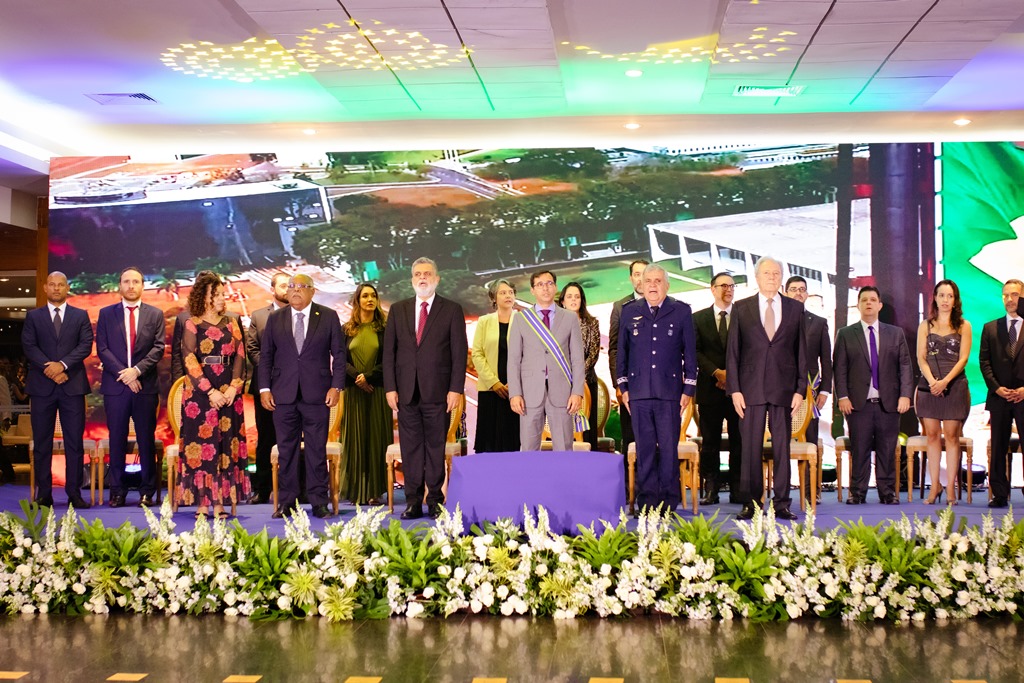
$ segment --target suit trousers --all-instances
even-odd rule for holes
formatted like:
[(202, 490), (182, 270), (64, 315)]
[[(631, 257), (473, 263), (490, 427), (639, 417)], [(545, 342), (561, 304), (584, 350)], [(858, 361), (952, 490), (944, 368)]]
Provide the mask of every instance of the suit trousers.
[(701, 477), (706, 480), (706, 492), (713, 495), (717, 493), (720, 483), (720, 455), (722, 448), (722, 426), (724, 421), (727, 426), (729, 453), (729, 461), (728, 480), (731, 499), (738, 500), (741, 465), (741, 448), (742, 442), (738, 416), (730, 398), (724, 396), (720, 398), (704, 402), (699, 405), (699, 423), (701, 435), (700, 469)]
[(276, 443), (276, 433), (274, 425), (274, 413), (265, 409), (262, 405), (259, 395), (254, 399), (255, 409), (255, 421), (257, 433), (256, 458), (255, 456), (256, 471), (252, 479), (253, 492), (267, 498), (272, 491), (272, 470), (270, 458), (272, 448)]
[(304, 464), (306, 475), (306, 490), (309, 503), (314, 506), (327, 505), (329, 501), (326, 447), (330, 409), (322, 402), (306, 403), (301, 401), (295, 403), (285, 404), (277, 403), (273, 416), (279, 454), (279, 509), (283, 512), (290, 511), (297, 503), (301, 489), (300, 470)]
[(552, 438), (552, 446), (554, 451), (572, 451), (573, 433), (573, 417), (567, 413), (566, 403), (553, 403), (550, 392), (545, 385), (544, 397), (539, 406), (526, 405), (526, 414), (520, 417), (520, 432), (521, 452), (540, 451), (541, 438), (546, 418)]
[(1016, 422), (1018, 434), (1024, 435), (1024, 403), (1012, 403), (1000, 398), (995, 400), (990, 400), (991, 442), (991, 467), (990, 478), (993, 498), (1009, 499), (1010, 488), (1006, 456), (1009, 450), (1011, 436), (1012, 424)]
[(678, 458), (678, 446), (681, 426), (680, 405), (678, 400), (647, 399), (637, 399), (629, 401), (636, 427), (636, 452), (637, 482), (636, 501), (639, 507), (664, 505), (670, 510), (675, 508), (681, 500)]
[(32, 427), (36, 485), (35, 498), (45, 498), (52, 495), (52, 456), (56, 417), (59, 410), (66, 456), (66, 479), (65, 490), (69, 496), (79, 497), (82, 485), (84, 458), (83, 435), (85, 423), (85, 398), (80, 395), (67, 395), (58, 388), (48, 396), (31, 396), (30, 401), (30, 418)]
[(401, 449), (407, 507), (419, 508), (426, 492), (428, 505), (442, 504), (444, 500), (443, 486), (445, 475), (445, 443), (449, 420), (446, 403), (431, 403), (420, 401), (418, 387), (411, 403), (400, 403), (398, 413), (399, 441)]
[(742, 468), (740, 478), (740, 500), (735, 502), (760, 504), (764, 491), (764, 480), (762, 466), (762, 452), (766, 420), (770, 430), (772, 439), (774, 478), (773, 496), (775, 509), (790, 509), (790, 449), (792, 418), (791, 406), (769, 404), (747, 404), (744, 418), (739, 419), (742, 445)]
[(109, 483), (111, 496), (118, 495), (124, 496), (127, 490), (123, 481), (125, 470), (130, 419), (134, 423), (141, 473), (140, 496), (154, 496), (156, 491), (156, 465), (155, 442), (156, 415), (159, 399), (158, 394), (133, 393), (127, 390), (120, 394), (104, 394), (104, 405), (109, 435), (109, 450), (110, 458)]
[(852, 463), (851, 468), (850, 488), (851, 494), (863, 498), (867, 493), (871, 469), (871, 452), (875, 453), (875, 471), (876, 487), (880, 498), (890, 494), (899, 494), (895, 490), (895, 455), (899, 432), (900, 413), (894, 412), (887, 412), (883, 410), (881, 403), (868, 401), (861, 409), (853, 411), (847, 418), (849, 426)]

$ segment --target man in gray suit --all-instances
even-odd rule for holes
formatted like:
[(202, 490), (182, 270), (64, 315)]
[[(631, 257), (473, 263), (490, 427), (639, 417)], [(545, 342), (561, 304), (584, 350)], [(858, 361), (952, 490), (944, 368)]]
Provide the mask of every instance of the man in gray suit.
[(557, 451), (571, 450), (573, 437), (573, 417), (582, 405), (585, 380), (584, 353), (580, 323), (577, 315), (555, 305), (554, 300), (557, 292), (555, 275), (549, 271), (540, 271), (531, 275), (531, 290), (536, 300), (535, 306), (514, 317), (509, 331), (508, 373), (511, 410), (520, 415), (521, 451), (539, 451), (545, 417), (551, 430), (553, 449)]
[(835, 391), (839, 408), (849, 423), (852, 461), (849, 497), (846, 504), (864, 504), (871, 468), (870, 453), (875, 452), (876, 485), (881, 503), (898, 505), (899, 499), (895, 487), (895, 452), (899, 431), (899, 416), (909, 410), (913, 388), (913, 375), (909, 350), (902, 328), (877, 321), (882, 304), (877, 288), (867, 285), (858, 292), (858, 308), (861, 314), (861, 320), (840, 330), (837, 336), (834, 361)]

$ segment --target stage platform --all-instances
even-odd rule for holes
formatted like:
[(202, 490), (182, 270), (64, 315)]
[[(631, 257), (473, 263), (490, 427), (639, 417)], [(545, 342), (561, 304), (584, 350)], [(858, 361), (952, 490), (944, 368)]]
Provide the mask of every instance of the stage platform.
[[(928, 506), (915, 494), (913, 502), (907, 503), (905, 492), (899, 506), (881, 505), (873, 488), (868, 494), (868, 503), (861, 505), (849, 505), (837, 502), (835, 491), (822, 491), (822, 501), (818, 505), (815, 526), (822, 530), (832, 529), (842, 523), (862, 519), (865, 523), (873, 525), (905, 515), (910, 518), (934, 516), (946, 505)], [(137, 527), (146, 527), (145, 511), (136, 506), (138, 495), (133, 491), (128, 497), (128, 506), (116, 509), (98, 506), (78, 512), (83, 520), (99, 519), (107, 526), (117, 526), (127, 520)], [(259, 505), (239, 505), (237, 519), (244, 528), (252, 532), (266, 528), (271, 535), (284, 536), (285, 520), (272, 519), (272, 504)], [(981, 524), (984, 515), (992, 512), (994, 517), (1001, 519), (1008, 509), (989, 510), (987, 491), (981, 490), (973, 493), (973, 503), (968, 505), (965, 497), (955, 509), (957, 517), (963, 517), (972, 525)], [(0, 486), (0, 510), (21, 513), (20, 501), (30, 496), (28, 485), (7, 484)], [(741, 508), (738, 504), (724, 502), (718, 505), (703, 506), (698, 513), (708, 518), (718, 512), (718, 520), (724, 522), (723, 530), (729, 532), (738, 531), (734, 521)], [(309, 517), (313, 531), (321, 530), (328, 524), (351, 519), (356, 511), (354, 506), (343, 502), (340, 507), (340, 515), (323, 520)], [(194, 523), (194, 508), (181, 507), (174, 517), (178, 530), (192, 527)], [(1019, 489), (1014, 489), (1010, 499), (1015, 519), (1024, 518), (1024, 496)], [(54, 489), (55, 512), (61, 516), (67, 511), (66, 497), (62, 489)], [(403, 491), (398, 490), (395, 497), (395, 520), (405, 506)], [(402, 525), (407, 528), (419, 523), (433, 523), (429, 518), (421, 520), (409, 521), (402, 520)], [(798, 514), (798, 522), (802, 522), (807, 518), (797, 507), (795, 490), (793, 508)], [(689, 509), (677, 508), (677, 512), (685, 519), (693, 517)], [(629, 519), (628, 528), (634, 529), (637, 521)], [(721, 500), (729, 500), (726, 492)], [(87, 501), (89, 491), (83, 491)]]

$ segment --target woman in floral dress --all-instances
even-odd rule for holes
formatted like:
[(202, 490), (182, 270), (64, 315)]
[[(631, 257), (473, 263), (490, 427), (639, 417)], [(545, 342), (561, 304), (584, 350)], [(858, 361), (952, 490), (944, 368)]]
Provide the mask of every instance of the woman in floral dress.
[(182, 345), (185, 379), (183, 390), (181, 439), (183, 446), (176, 496), (181, 505), (196, 505), (196, 517), (205, 517), (211, 509), (217, 518), (228, 518), (226, 507), (246, 498), (250, 487), (245, 468), (248, 461), (245, 438), (242, 391), (245, 363), (243, 334), (238, 320), (225, 316), (224, 286), (215, 274), (203, 274), (196, 280), (188, 299), (191, 318), (186, 322)]

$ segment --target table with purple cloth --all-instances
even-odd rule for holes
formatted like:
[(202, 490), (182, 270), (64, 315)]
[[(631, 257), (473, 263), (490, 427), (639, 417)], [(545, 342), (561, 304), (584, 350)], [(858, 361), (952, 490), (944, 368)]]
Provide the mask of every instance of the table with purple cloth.
[(453, 459), (447, 495), (446, 507), (451, 511), (460, 506), (466, 528), (475, 523), (511, 517), (519, 524), (523, 521), (524, 504), (535, 516), (537, 506), (543, 506), (548, 512), (552, 530), (558, 533), (578, 533), (577, 524), (588, 526), (593, 523), (598, 530), (602, 519), (616, 525), (622, 507), (626, 505), (623, 460), (623, 455), (598, 452), (517, 452), (513, 453), (483, 453)]

